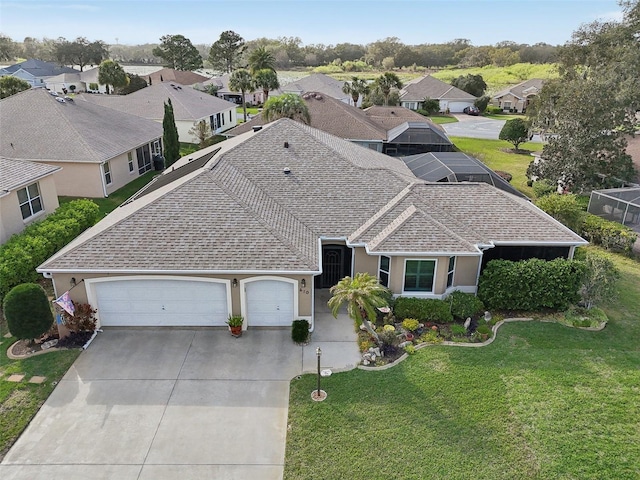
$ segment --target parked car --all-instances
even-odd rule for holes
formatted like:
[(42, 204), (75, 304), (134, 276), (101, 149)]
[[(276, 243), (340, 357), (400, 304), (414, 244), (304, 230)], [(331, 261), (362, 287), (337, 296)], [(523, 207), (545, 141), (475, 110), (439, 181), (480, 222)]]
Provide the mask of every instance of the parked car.
[(463, 109), (463, 112), (468, 115), (478, 116), (480, 113), (478, 107), (474, 106), (468, 106)]

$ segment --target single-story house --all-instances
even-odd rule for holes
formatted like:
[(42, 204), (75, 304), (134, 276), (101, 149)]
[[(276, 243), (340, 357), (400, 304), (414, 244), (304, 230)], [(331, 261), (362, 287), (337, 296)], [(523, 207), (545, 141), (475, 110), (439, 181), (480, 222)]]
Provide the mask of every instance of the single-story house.
[[(291, 93), (301, 95), (311, 92), (319, 93), (333, 98), (349, 105), (353, 103), (351, 95), (344, 93), (342, 89), (344, 85), (344, 82), (339, 81), (327, 75), (318, 73), (315, 73), (291, 82), (281, 87), (282, 93)], [(357, 103), (360, 105), (362, 101), (362, 96)]]
[[(106, 85), (99, 83), (98, 79), (99, 71), (99, 67), (96, 67), (82, 72), (68, 73), (63, 73), (47, 79), (45, 85), (48, 90), (58, 93), (78, 93), (82, 92), (101, 93), (106, 93)], [(69, 87), (74, 86), (74, 89)]]
[(33, 87), (44, 87), (48, 78), (65, 73), (78, 73), (78, 70), (50, 62), (34, 59), (28, 59), (26, 61), (6, 67), (0, 68), (0, 77), (8, 75), (16, 77), (26, 81)]
[(172, 181), (162, 181), (117, 209), (40, 265), (37, 271), (52, 279), (57, 295), (69, 289), (72, 300), (94, 305), (101, 326), (224, 326), (229, 314), (244, 316), (244, 328), (267, 326), (289, 327), (294, 319), (314, 320), (314, 289), (330, 288), (345, 276), (365, 271), (375, 276), (396, 295), (440, 299), (455, 290), (475, 293), (483, 260), (493, 255), (527, 258), (538, 255), (544, 258), (571, 257), (575, 248), (587, 242), (529, 202), (482, 183), (427, 183), (415, 177), (401, 159), (389, 157), (289, 119), (280, 120), (195, 153), (162, 176)]
[(153, 155), (161, 155), (163, 128), (158, 123), (112, 109), (68, 97), (55, 96), (43, 89), (32, 89), (0, 100), (0, 123), (2, 127), (0, 138), (0, 156), (11, 159), (36, 162), (64, 168), (54, 177), (59, 196), (105, 197), (151, 169)]
[[(229, 81), (231, 74), (228, 73), (218, 77), (213, 77), (203, 82), (194, 84), (193, 87), (198, 90), (204, 90), (211, 85), (216, 86), (216, 96), (225, 100), (241, 106), (243, 102), (241, 93), (229, 88)], [(250, 92), (245, 92), (244, 98), (244, 102), (253, 105), (260, 105), (264, 103), (264, 93), (262, 89), (258, 89)], [(280, 90), (273, 90), (269, 92), (269, 96), (275, 96), (281, 94)]]
[(207, 81), (209, 78), (191, 71), (184, 71), (167, 68), (164, 68), (147, 75), (142, 76), (149, 85), (156, 83), (171, 82), (180, 84), (184, 86), (189, 86)]
[(426, 97), (440, 102), (440, 112), (462, 113), (465, 107), (469, 106), (473, 106), (477, 97), (431, 76), (427, 75), (410, 81), (400, 90), (400, 98), (401, 106), (405, 107), (411, 110), (417, 110), (421, 108), (423, 102)]
[(59, 206), (54, 176), (62, 168), (54, 166), (33, 162), (9, 159), (0, 157), (0, 244), (4, 243), (14, 234), (20, 233), (26, 226), (40, 219), (51, 213)]
[[(307, 92), (301, 96), (307, 105), (310, 114), (311, 126), (318, 129), (365, 147), (393, 156), (434, 151), (451, 151), (453, 146), (443, 129), (424, 116), (401, 107), (372, 107), (362, 110), (318, 92)], [(240, 135), (264, 124), (261, 113), (248, 122), (241, 124), (225, 133), (228, 136)]]
[(164, 104), (170, 99), (173, 107), (175, 121), (179, 136), (179, 141), (187, 143), (199, 143), (198, 138), (189, 132), (197, 122), (204, 121), (208, 124), (214, 134), (219, 134), (237, 125), (236, 105), (229, 102), (190, 87), (185, 87), (173, 82), (156, 83), (127, 95), (79, 95), (76, 101), (96, 104), (157, 122), (162, 124), (164, 116)]
[(524, 113), (532, 98), (538, 94), (542, 88), (545, 80), (536, 78), (525, 81), (518, 84), (502, 90), (492, 96), (491, 104), (500, 108), (504, 111), (511, 112)]

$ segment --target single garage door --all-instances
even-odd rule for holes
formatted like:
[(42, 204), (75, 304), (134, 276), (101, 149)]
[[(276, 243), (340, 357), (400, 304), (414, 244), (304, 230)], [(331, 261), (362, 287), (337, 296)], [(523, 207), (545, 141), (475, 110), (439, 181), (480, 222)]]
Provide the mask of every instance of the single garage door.
[(448, 106), (451, 113), (462, 113), (465, 107), (469, 106), (473, 106), (474, 102), (449, 102)]
[(99, 282), (94, 284), (99, 318), (102, 326), (224, 326), (229, 314), (226, 283), (178, 280), (146, 279), (148, 280), (130, 280)]
[(245, 288), (247, 313), (246, 314), (247, 324), (251, 326), (291, 326), (293, 320), (294, 292), (294, 284), (275, 280), (261, 280), (247, 283)]

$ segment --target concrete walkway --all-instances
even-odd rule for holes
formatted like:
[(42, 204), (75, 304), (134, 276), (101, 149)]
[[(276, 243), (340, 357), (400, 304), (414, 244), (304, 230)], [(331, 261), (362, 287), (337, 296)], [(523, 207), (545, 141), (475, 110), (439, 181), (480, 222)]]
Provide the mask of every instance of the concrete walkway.
[(107, 329), (79, 357), (0, 465), (0, 476), (3, 480), (24, 479), (157, 479), (281, 479), (283, 474), (290, 379), (302, 373), (316, 371), (316, 346), (322, 349), (322, 368), (341, 370), (354, 368), (359, 358), (352, 322), (343, 314), (336, 320), (326, 310), (326, 292), (320, 292), (317, 303), (316, 329), (308, 346), (302, 347), (292, 344), (289, 329), (251, 329), (235, 340), (225, 329)]

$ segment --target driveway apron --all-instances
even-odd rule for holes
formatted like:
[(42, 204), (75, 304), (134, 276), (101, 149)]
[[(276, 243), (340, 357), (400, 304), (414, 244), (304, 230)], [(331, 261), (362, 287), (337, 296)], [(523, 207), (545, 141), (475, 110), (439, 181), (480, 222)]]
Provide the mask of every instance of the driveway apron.
[(351, 322), (343, 315), (337, 320), (321, 314), (316, 316), (317, 325), (326, 324), (325, 330), (314, 333), (314, 342), (303, 348), (292, 343), (289, 329), (250, 329), (237, 339), (230, 336), (226, 329), (105, 329), (73, 365), (0, 465), (0, 476), (3, 480), (24, 479), (176, 479), (281, 479), (283, 474), (290, 379), (315, 367), (315, 347), (320, 346), (324, 350), (322, 368), (350, 369), (358, 362), (358, 352)]

